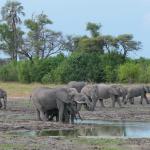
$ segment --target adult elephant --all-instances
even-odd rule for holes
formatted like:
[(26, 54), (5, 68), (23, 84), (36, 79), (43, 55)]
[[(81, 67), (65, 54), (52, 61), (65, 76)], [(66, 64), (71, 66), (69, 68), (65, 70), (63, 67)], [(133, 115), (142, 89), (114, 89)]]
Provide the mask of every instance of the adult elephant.
[(140, 103), (141, 105), (143, 103), (143, 99), (145, 99), (147, 104), (149, 104), (150, 103), (146, 95), (148, 93), (150, 93), (150, 87), (149, 86), (141, 85), (132, 85), (132, 86), (128, 88), (127, 95), (127, 100), (125, 101), (125, 105), (128, 101), (132, 104), (134, 104), (134, 97), (138, 97), (141, 96)]
[(111, 85), (119, 90), (119, 95), (118, 96), (122, 97), (122, 102), (125, 103), (127, 94), (127, 87), (124, 86), (119, 84), (113, 84), (115, 85)]
[(88, 101), (88, 99), (84, 94), (78, 93), (76, 89), (72, 88), (63, 87), (53, 88), (54, 89), (49, 88), (41, 87), (43, 88), (38, 88), (33, 91), (31, 97), (32, 100), (36, 109), (37, 113), (37, 118), (38, 120), (42, 120), (46, 121), (48, 120), (47, 115), (44, 114), (48, 113), (46, 112), (54, 109), (58, 109), (59, 113), (59, 121), (62, 122), (63, 122), (63, 115), (65, 111), (65, 105), (69, 105), (70, 107), (74, 107), (74, 103), (79, 104), (79, 109), (81, 108), (81, 104), (85, 104), (85, 107), (87, 107), (87, 109), (90, 109), (90, 104)]
[[(4, 107), (4, 109), (6, 109), (7, 101), (7, 92), (4, 90), (0, 88), (0, 108)], [(2, 100), (3, 98), (3, 105), (2, 103), (1, 99)]]
[(66, 85), (70, 88), (74, 88), (79, 92), (81, 92), (81, 90), (87, 83), (83, 81), (71, 81)]
[(115, 107), (115, 103), (117, 102), (121, 108), (120, 98), (119, 100), (120, 91), (115, 86), (104, 84), (93, 84), (95, 85), (89, 84), (91, 85), (86, 85), (81, 91), (81, 93), (85, 94), (91, 101), (92, 106), (91, 110), (93, 111), (95, 108), (96, 104), (99, 99), (100, 102), (102, 107), (104, 107), (103, 99), (106, 99), (111, 98), (112, 100), (112, 107)]

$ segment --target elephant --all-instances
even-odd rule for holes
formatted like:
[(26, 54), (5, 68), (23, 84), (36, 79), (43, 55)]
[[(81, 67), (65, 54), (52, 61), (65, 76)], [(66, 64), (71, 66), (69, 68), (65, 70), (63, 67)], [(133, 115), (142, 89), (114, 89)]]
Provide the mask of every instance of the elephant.
[(81, 90), (87, 83), (83, 81), (71, 81), (66, 85), (70, 88), (74, 88), (79, 92), (81, 92)]
[[(0, 88), (0, 108), (2, 108), (4, 104), (4, 109), (6, 109), (7, 101), (7, 92), (4, 90)], [(3, 99), (3, 105), (2, 103), (1, 99)]]
[(122, 102), (123, 104), (126, 100), (127, 92), (127, 87), (123, 86), (119, 84), (116, 84), (112, 85), (113, 87), (117, 88), (120, 92), (119, 96), (122, 97)]
[[(41, 88), (43, 87), (35, 89), (32, 93), (31, 97), (31, 101), (32, 100), (37, 112), (37, 119), (40, 120), (47, 121), (48, 119), (47, 115), (47, 111), (54, 110), (54, 109), (58, 109), (59, 118), (59, 122), (63, 122), (63, 115), (65, 111), (65, 105), (67, 105), (73, 107), (74, 103), (76, 103), (78, 109), (81, 109), (81, 105), (84, 104), (84, 106), (90, 109), (91, 106), (87, 97), (83, 94), (77, 92), (77, 90), (73, 88), (59, 87), (51, 89), (52, 88)], [(79, 103), (79, 108), (78, 106)], [(76, 111), (75, 109), (74, 111)]]
[(147, 104), (149, 104), (150, 103), (146, 95), (146, 93), (150, 93), (150, 87), (149, 86), (141, 85), (134, 85), (130, 87), (129, 86), (127, 93), (127, 98), (125, 102), (125, 105), (128, 101), (129, 100), (131, 104), (134, 104), (134, 97), (138, 97), (141, 96), (140, 103), (141, 105), (143, 102), (143, 97), (145, 99)]
[(111, 85), (101, 84), (90, 84), (88, 85), (87, 85), (84, 87), (83, 88), (81, 91), (81, 93), (85, 94), (91, 101), (92, 106), (91, 108), (92, 112), (95, 108), (96, 104), (99, 99), (100, 102), (102, 107), (105, 107), (103, 101), (103, 99), (106, 99), (111, 98), (112, 100), (112, 107), (115, 107), (115, 103), (118, 102), (118, 103), (121, 108), (120, 98), (119, 100), (120, 91), (118, 90), (119, 89)]
[[(71, 122), (74, 123), (74, 118), (77, 119), (76, 113), (77, 114), (78, 114), (79, 119), (81, 119), (82, 121), (82, 119), (78, 110), (77, 111), (77, 106), (74, 105), (76, 105), (76, 101), (73, 106), (72, 108), (71, 104), (69, 107), (69, 104), (64, 104), (64, 109), (63, 118), (63, 122), (68, 123), (69, 123), (70, 115), (71, 117)], [(58, 122), (59, 116), (59, 110), (55, 108), (56, 109), (49, 110), (45, 112), (45, 115), (47, 115), (48, 121), (52, 121), (55, 116), (56, 118), (56, 122)]]
[(57, 108), (52, 109), (48, 110), (45, 112), (46, 117), (47, 115), (48, 121), (52, 121), (54, 117), (56, 117), (56, 121), (59, 121), (59, 112)]

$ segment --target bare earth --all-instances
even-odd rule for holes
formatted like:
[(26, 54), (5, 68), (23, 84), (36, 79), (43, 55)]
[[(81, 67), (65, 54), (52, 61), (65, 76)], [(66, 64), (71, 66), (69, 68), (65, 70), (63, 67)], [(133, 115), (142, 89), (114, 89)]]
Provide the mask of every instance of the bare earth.
[[(63, 137), (41, 136), (23, 135), (17, 134), (17, 131), (40, 131), (44, 129), (54, 130), (55, 129), (72, 129), (85, 128), (87, 125), (80, 125), (62, 124), (54, 122), (48, 122), (36, 121), (36, 116), (34, 108), (28, 97), (8, 97), (8, 106), (7, 110), (0, 109), (0, 150), (15, 150), (13, 149), (20, 150), (85, 150), (83, 149), (90, 150), (98, 150), (96, 149), (103, 150), (127, 150), (125, 149), (132, 150), (150, 150), (150, 138), (136, 139), (87, 139), (76, 137)], [(115, 108), (111, 108), (111, 100), (105, 100), (105, 108), (101, 108), (98, 102), (96, 110), (92, 112), (90, 111), (81, 111), (81, 115), (83, 119), (111, 120), (139, 121), (150, 121), (150, 103), (148, 106), (144, 101), (143, 105), (139, 104), (139, 98), (135, 98), (135, 105), (129, 105), (131, 104), (124, 105), (121, 109), (117, 104)], [(150, 99), (150, 95), (148, 95), (149, 100)]]

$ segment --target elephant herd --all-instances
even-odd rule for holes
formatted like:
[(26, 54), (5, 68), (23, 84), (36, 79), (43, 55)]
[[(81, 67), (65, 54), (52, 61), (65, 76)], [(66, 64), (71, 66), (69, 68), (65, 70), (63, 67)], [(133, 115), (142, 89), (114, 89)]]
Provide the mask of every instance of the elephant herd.
[[(148, 105), (150, 103), (149, 102), (147, 98), (146, 93), (150, 93), (150, 88), (149, 86), (139, 85), (132, 85), (128, 87), (126, 87), (121, 85), (113, 84), (115, 85), (105, 84), (89, 84), (85, 82), (80, 82), (72, 81), (63, 87), (51, 88), (38, 88), (33, 91), (31, 98), (33, 102), (37, 112), (37, 119), (40, 120), (53, 120), (54, 117), (56, 117), (56, 121), (65, 122), (69, 123), (70, 119), (73, 124), (75, 118), (77, 118), (77, 114), (81, 119), (79, 112), (83, 105), (86, 110), (90, 111), (94, 111), (97, 103), (97, 101), (99, 101), (101, 105), (101, 107), (105, 107), (104, 104), (103, 100), (106, 99), (110, 98), (111, 101), (112, 99), (112, 107), (115, 107), (116, 102), (121, 107), (122, 107), (122, 103), (125, 104), (129, 102), (134, 105), (134, 97), (142, 96), (141, 97), (140, 103), (142, 104), (144, 98), (146, 101)], [(122, 100), (119, 99), (122, 98)]]
[[(143, 99), (145, 99), (147, 104), (149, 104), (149, 101), (146, 95), (146, 93), (150, 93), (150, 87), (146, 85), (131, 85), (127, 87), (122, 85), (114, 84), (102, 84), (104, 83), (96, 84), (89, 84), (83, 81), (79, 82), (75, 81), (71, 81), (66, 85), (62, 87), (51, 88), (45, 87), (41, 87), (34, 89), (30, 97), (35, 107), (38, 120), (49, 121), (56, 119), (55, 120), (60, 122), (69, 123), (69, 122), (74, 123), (74, 119), (78, 117), (81, 119), (79, 111), (81, 110), (82, 106), (87, 110), (90, 111), (94, 111), (97, 103), (97, 101), (99, 101), (101, 105), (101, 107), (105, 107), (103, 102), (104, 100), (109, 98), (112, 102), (112, 107), (115, 107), (116, 102), (121, 107), (122, 107), (122, 103), (125, 104), (129, 102), (134, 105), (134, 97), (136, 97), (141, 96), (140, 103), (141, 104), (143, 103)], [(5, 90), (0, 89), (0, 109), (3, 105), (1, 99), (3, 99), (4, 109), (6, 109), (7, 98), (7, 94)]]

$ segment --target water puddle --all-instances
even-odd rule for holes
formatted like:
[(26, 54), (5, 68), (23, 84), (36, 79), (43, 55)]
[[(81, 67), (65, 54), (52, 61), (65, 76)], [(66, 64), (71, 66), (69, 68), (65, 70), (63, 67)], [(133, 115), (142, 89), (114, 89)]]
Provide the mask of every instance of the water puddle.
[(21, 131), (13, 132), (14, 134), (26, 136), (57, 136), (61, 137), (62, 136), (81, 137), (96, 137), (94, 138), (103, 137), (111, 137), (130, 138), (150, 138), (150, 122), (137, 122), (113, 121), (109, 121), (91, 120), (86, 120), (80, 121), (82, 120), (78, 120), (74, 123), (79, 124), (83, 124), (87, 125), (84, 127), (83, 125), (81, 128), (73, 130), (50, 130), (32, 131)]

